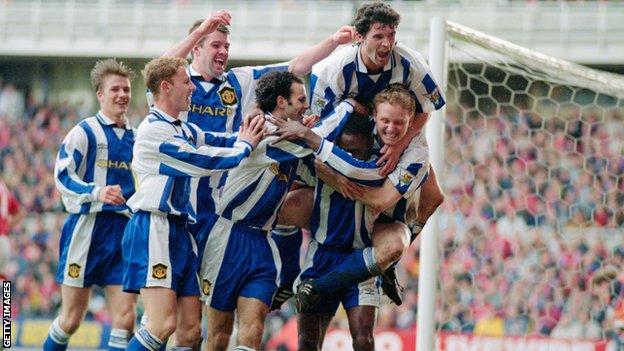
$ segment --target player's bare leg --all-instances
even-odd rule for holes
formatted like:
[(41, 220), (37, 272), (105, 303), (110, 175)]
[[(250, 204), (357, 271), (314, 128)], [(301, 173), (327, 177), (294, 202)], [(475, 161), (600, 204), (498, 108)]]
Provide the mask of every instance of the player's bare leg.
[(357, 306), (347, 310), (347, 312), (349, 327), (353, 342), (353, 349), (360, 351), (375, 351), (373, 333), (376, 317), (377, 307), (373, 306)]
[(223, 351), (227, 349), (233, 329), (234, 317), (234, 312), (223, 312), (207, 306), (208, 332), (207, 339), (204, 348), (205, 351)]
[(278, 215), (277, 223), (281, 225), (289, 225), (309, 229), (309, 221), (312, 211), (314, 203), (314, 189), (306, 187), (294, 190), (289, 192), (284, 202)]
[(333, 316), (329, 314), (315, 313), (301, 313), (297, 315), (298, 331), (298, 350), (303, 351), (311, 350), (312, 351), (321, 350), (327, 328)]
[(417, 214), (417, 221), (422, 227), (444, 201), (444, 196), (438, 183), (434, 169), (430, 165), (429, 171), (429, 175), (427, 179), (421, 187), (421, 194)]
[(50, 327), (49, 334), (44, 343), (43, 350), (65, 350), (72, 334), (77, 330), (85, 316), (91, 292), (91, 288), (81, 288), (62, 285), (61, 290), (62, 303), (61, 308), (61, 314), (55, 319)]
[(71, 335), (77, 330), (85, 316), (91, 292), (91, 288), (80, 288), (63, 285), (61, 287), (61, 293), (62, 303), (61, 314), (59, 317), (59, 325), (63, 331)]
[(143, 288), (140, 293), (143, 300), (148, 318), (145, 328), (150, 334), (156, 337), (161, 341), (166, 341), (175, 331), (177, 323), (177, 297), (175, 291), (167, 288), (154, 287), (152, 288)]
[(376, 223), (374, 226), (372, 239), (375, 250), (375, 260), (378, 266), (382, 271), (386, 269), (400, 258), (407, 249), (410, 243), (410, 237), (411, 233), (406, 225), (402, 223)]
[(115, 347), (121, 349), (125, 349), (129, 338), (133, 333), (136, 317), (135, 307), (137, 299), (137, 295), (123, 292), (121, 285), (110, 285), (105, 287), (105, 293), (107, 302), (107, 306), (112, 319), (112, 323), (111, 338), (109, 342), (109, 347)]
[(245, 346), (259, 351), (264, 329), (264, 322), (270, 308), (263, 302), (254, 298), (239, 297), (237, 301), (238, 331), (238, 341), (237, 345)]
[(196, 296), (183, 296), (177, 298), (177, 327), (175, 333), (174, 345), (178, 346), (191, 347), (195, 346), (199, 341), (201, 337), (200, 318), (200, 299)]

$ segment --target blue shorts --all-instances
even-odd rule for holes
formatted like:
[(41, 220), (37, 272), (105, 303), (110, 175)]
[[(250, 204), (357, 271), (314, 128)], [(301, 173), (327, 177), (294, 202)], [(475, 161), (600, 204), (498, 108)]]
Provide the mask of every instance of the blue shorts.
[[(345, 310), (359, 306), (370, 306), (379, 307), (380, 299), (380, 290), (375, 276), (363, 282), (354, 285), (346, 292), (341, 296), (333, 297), (321, 296), (321, 302), (305, 313), (318, 313), (334, 315), (341, 302)], [(338, 265), (344, 261), (351, 252), (334, 250), (324, 247), (314, 240), (312, 240), (308, 248), (302, 272), (295, 282), (295, 287), (302, 281), (309, 279), (315, 279), (320, 277), (332, 270)]]
[(219, 216), (208, 237), (204, 253), (204, 258), (200, 271), (200, 281), (203, 300), (211, 307), (224, 312), (234, 311), (239, 297), (255, 298), (270, 306), (274, 294), (279, 284), (279, 272), (281, 263), (276, 245), (267, 232), (257, 228), (253, 228), (240, 223), (234, 223)]
[(127, 292), (138, 293), (141, 288), (152, 287), (162, 287), (174, 290), (178, 296), (199, 296), (199, 289), (197, 275), (198, 262), (195, 242), (188, 230), (186, 220), (176, 216), (168, 216), (142, 211), (138, 211), (132, 218), (126, 227), (122, 242), (123, 262), (123, 290)]
[(60, 284), (80, 288), (95, 285), (103, 286), (110, 285), (120, 285), (122, 281), (122, 267), (121, 244), (124, 229), (129, 220), (127, 216), (113, 212), (100, 212), (91, 214), (69, 214), (62, 229), (59, 249), (60, 257), (56, 277), (56, 281)]

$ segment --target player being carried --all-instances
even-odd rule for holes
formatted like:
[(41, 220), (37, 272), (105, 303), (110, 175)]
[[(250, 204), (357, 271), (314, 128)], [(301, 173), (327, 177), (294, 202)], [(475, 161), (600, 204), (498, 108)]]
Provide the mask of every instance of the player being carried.
[[(400, 138), (393, 128), (376, 129), (389, 138), (382, 148), (378, 164), (383, 166), (381, 175), (392, 174), (406, 185), (413, 181), (416, 170), (401, 167), (399, 159), (412, 149), (426, 148), (426, 142), (421, 132), (430, 112), (442, 107), (445, 103), (443, 95), (423, 57), (400, 43), (396, 43), (396, 32), (401, 16), (385, 2), (373, 2), (361, 6), (357, 11), (354, 22), (358, 44), (340, 49), (313, 67), (311, 79), (312, 110), (321, 114), (321, 125), (314, 130), (322, 136), (332, 141), (345, 123), (344, 114), (332, 113), (344, 99), (353, 98), (370, 110), (374, 97), (392, 83), (403, 84), (415, 98), (415, 110), (409, 121), (407, 133)], [(374, 227), (373, 242), (378, 262), (397, 262), (408, 247), (411, 240), (406, 240), (401, 227), (390, 223), (379, 223)], [(428, 167), (429, 176), (422, 185), (416, 218), (411, 224), (411, 238), (415, 237), (444, 199), (432, 169)], [(392, 184), (388, 183), (379, 189), (367, 189), (367, 195), (371, 197), (364, 203), (380, 212), (391, 207), (405, 197), (405, 193), (393, 188)], [(398, 305), (403, 302), (392, 264), (382, 275), (382, 289)], [(339, 189), (352, 197), (348, 187), (344, 186)], [(339, 268), (346, 275), (351, 270), (347, 267)]]
[[(420, 191), (420, 187), (428, 177), (428, 151), (422, 135), (415, 140), (420, 141), (402, 153), (397, 168), (386, 178), (381, 187), (367, 187), (363, 189), (359, 184), (353, 184), (330, 169), (321, 166), (319, 176), (328, 184), (335, 189), (347, 188), (356, 190), (351, 192), (354, 198), (367, 206), (370, 212), (377, 216), (382, 210), (374, 205), (377, 197), (383, 192), (398, 199), (388, 208), (384, 209), (382, 214), (377, 218), (374, 225), (375, 235), (380, 232), (398, 236), (401, 244), (407, 246), (411, 240)], [(342, 294), (353, 285), (380, 274), (394, 263), (397, 258), (387, 254), (388, 248), (384, 245), (362, 250), (356, 250), (341, 262), (320, 277), (303, 281), (299, 286), (296, 296), (297, 308), (299, 312), (306, 312), (314, 308), (321, 295), (330, 297)], [(384, 146), (395, 144), (408, 133), (415, 107), (415, 100), (410, 92), (400, 84), (394, 84), (385, 89), (376, 96), (374, 102), (375, 140), (378, 144), (377, 155)], [(279, 133), (286, 138), (297, 138), (309, 144), (313, 143), (325, 126), (334, 131), (337, 126), (328, 124), (310, 129), (293, 121), (279, 124)], [(340, 103), (327, 120), (331, 122), (346, 121), (351, 114), (353, 102), (349, 99)], [(351, 167), (375, 169), (375, 162), (360, 163), (348, 154), (343, 156), (343, 161)], [(283, 211), (296, 211), (303, 220), (289, 224), (305, 225), (308, 211), (304, 205)], [(285, 213), (282, 217), (293, 219), (298, 217)]]

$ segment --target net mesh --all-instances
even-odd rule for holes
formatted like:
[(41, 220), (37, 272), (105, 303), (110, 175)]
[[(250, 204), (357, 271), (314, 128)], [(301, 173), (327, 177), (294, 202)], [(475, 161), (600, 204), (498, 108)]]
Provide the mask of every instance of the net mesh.
[(493, 336), (508, 340), (532, 338), (544, 340), (564, 339), (590, 342), (597, 350), (607, 344), (616, 345), (624, 319), (621, 284), (624, 280), (624, 179), (624, 81), (615, 75), (605, 74), (529, 51), (486, 36), (466, 32), (462, 27), (451, 27), (450, 38), (444, 161), (444, 169), (438, 178), (447, 196), (441, 212), (439, 284), (436, 320), (440, 334), (464, 333), (475, 336)]

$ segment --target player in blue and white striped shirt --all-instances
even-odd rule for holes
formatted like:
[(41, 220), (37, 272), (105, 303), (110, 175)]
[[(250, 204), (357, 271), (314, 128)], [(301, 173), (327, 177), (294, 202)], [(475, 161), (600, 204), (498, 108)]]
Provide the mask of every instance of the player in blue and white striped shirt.
[[(188, 68), (188, 73), (196, 88), (192, 95), (190, 108), (188, 112), (187, 121), (196, 125), (203, 131), (232, 133), (238, 131), (243, 116), (255, 109), (255, 88), (260, 77), (267, 73), (275, 71), (290, 71), (297, 75), (308, 74), (315, 63), (326, 57), (338, 46), (351, 41), (355, 33), (352, 27), (345, 26), (318, 44), (306, 50), (290, 61), (271, 65), (250, 67), (249, 66), (232, 68), (226, 71), (229, 55), (230, 39), (229, 34), (230, 14), (225, 11), (217, 11), (203, 20), (198, 20), (191, 26), (188, 36), (168, 50), (163, 56), (186, 58), (191, 53), (192, 61)], [(191, 232), (197, 237), (199, 248), (203, 249), (208, 231), (214, 220), (215, 202), (218, 197), (219, 188), (223, 185), (224, 175), (219, 174), (212, 176), (192, 179), (192, 190), (197, 192), (197, 197), (191, 200), (197, 211), (197, 224), (190, 226)]]
[(59, 251), (60, 257), (56, 280), (61, 286), (62, 305), (60, 315), (53, 321), (48, 337), (43, 346), (43, 350), (65, 350), (71, 336), (78, 328), (86, 312), (92, 285), (96, 284), (104, 287), (112, 314), (112, 328), (108, 350), (124, 350), (134, 327), (135, 314), (134, 309), (136, 299), (134, 295), (123, 293), (121, 287), (122, 279), (121, 246), (123, 231), (131, 213), (124, 200), (133, 195), (135, 190), (131, 172), (132, 149), (135, 139), (135, 131), (129, 124), (125, 115), (128, 109), (131, 97), (130, 81), (135, 74), (122, 63), (110, 59), (97, 62), (91, 73), (91, 83), (95, 90), (101, 108), (95, 116), (84, 119), (68, 133), (60, 147), (55, 166), (55, 183), (66, 209), (70, 213), (63, 227)]
[[(371, 235), (375, 218), (363, 203), (345, 197), (331, 187), (320, 178), (312, 178), (317, 184), (309, 184), (315, 187), (314, 205), (310, 220), (310, 228), (312, 236), (302, 271), (295, 284), (310, 279), (316, 279), (333, 270), (336, 266), (346, 261), (355, 250), (361, 250), (366, 253), (364, 257), (373, 257)], [(300, 312), (298, 318), (299, 350), (320, 349), (326, 330), (340, 303), (346, 309), (354, 350), (374, 350), (373, 331), (376, 312), (379, 305), (380, 295), (375, 278), (372, 277), (365, 281), (356, 283), (339, 292), (335, 292), (330, 296), (325, 295), (323, 302), (306, 312)], [(372, 127), (367, 116), (352, 113), (335, 143), (360, 160), (369, 160), (372, 150)], [(366, 264), (373, 274), (377, 274), (379, 270), (371, 259)]]
[(190, 350), (200, 339), (199, 315), (200, 307), (197, 277), (197, 250), (195, 242), (187, 229), (187, 224), (195, 222), (195, 214), (190, 203), (190, 179), (210, 174), (216, 170), (224, 170), (233, 168), (249, 155), (264, 133), (263, 119), (259, 116), (252, 121), (245, 120), (235, 143), (229, 148), (205, 146), (206, 141), (226, 143), (201, 132), (197, 127), (179, 120), (178, 115), (189, 108), (190, 97), (195, 87), (186, 73), (186, 61), (179, 58), (159, 58), (149, 62), (143, 71), (148, 88), (154, 93), (155, 102), (148, 115), (139, 126), (134, 150), (133, 169), (136, 175), (138, 186), (136, 193), (127, 203), (135, 214), (126, 227), (123, 240), (124, 275), (123, 284), (126, 291), (141, 293), (149, 319), (146, 325), (140, 329), (130, 341), (126, 350), (158, 350), (175, 330), (177, 347)]
[[(398, 167), (390, 174), (381, 187), (362, 189), (354, 192), (354, 198), (369, 206), (376, 214), (385, 210), (389, 219), (378, 220), (375, 225), (373, 239), (374, 247), (372, 251), (375, 264), (383, 271), (388, 269), (402, 254), (402, 248), (409, 246), (410, 236), (406, 223), (413, 224), (421, 186), (428, 176), (428, 151), (424, 142), (420, 142), (418, 147), (409, 148), (402, 155)], [(409, 91), (400, 85), (393, 85), (378, 94), (375, 99), (375, 111), (374, 115), (377, 141), (386, 145), (392, 145), (405, 136), (410, 125), (415, 106), (414, 100)], [(321, 294), (330, 296), (343, 290), (358, 282), (368, 279), (374, 274), (367, 268), (365, 252), (355, 251), (350, 258), (336, 267), (332, 271), (313, 281), (305, 281), (298, 289), (296, 301), (299, 312), (305, 312), (317, 302)], [(278, 125), (284, 135), (294, 136), (311, 145), (311, 136), (318, 138), (314, 132), (295, 122), (285, 122)], [(349, 155), (343, 155), (343, 163), (350, 165), (357, 165), (361, 168), (375, 167), (375, 163), (361, 165)], [(339, 189), (342, 183), (337, 182), (339, 175), (333, 174), (322, 179), (336, 189)], [(337, 114), (345, 104), (353, 104), (345, 99), (332, 114)], [(378, 233), (382, 233), (382, 237), (391, 236), (394, 240), (379, 241)], [(329, 121), (343, 121), (347, 118), (333, 118), (330, 114)], [(296, 209), (305, 217), (306, 207)], [(317, 132), (322, 133), (323, 125), (313, 128)], [(392, 203), (387, 203), (385, 199), (391, 199)], [(330, 133), (330, 138), (336, 136)]]
[[(209, 306), (208, 321), (208, 348), (222, 349), (227, 347), (233, 323), (233, 311), (238, 308), (238, 344), (242, 347), (258, 349), (261, 341), (265, 317), (269, 310), (271, 299), (277, 288), (280, 262), (275, 245), (269, 234), (275, 223), (277, 214), (299, 168), (300, 159), (312, 155), (315, 149), (318, 158), (329, 163), (340, 171), (344, 166), (340, 150), (319, 138), (311, 148), (272, 136), (261, 141), (252, 157), (242, 161), (240, 166), (230, 171), (216, 209), (219, 217), (208, 236), (201, 269), (202, 292), (206, 294), (206, 302)], [(267, 119), (271, 122), (268, 126), (270, 132), (276, 130), (274, 123), (288, 119), (300, 121), (308, 107), (305, 89), (301, 80), (289, 72), (271, 72), (260, 79), (255, 93), (260, 109), (266, 113)], [(362, 169), (346, 175), (364, 178), (377, 176), (377, 170)]]
[[(343, 99), (353, 98), (370, 109), (374, 96), (392, 83), (399, 83), (407, 87), (416, 99), (416, 110), (407, 136), (391, 146), (385, 146), (382, 150), (383, 154), (378, 162), (385, 163), (381, 174), (389, 174), (395, 167), (404, 150), (412, 148), (419, 148), (426, 144), (423, 136), (418, 137), (428, 117), (428, 113), (441, 108), (445, 103), (443, 92), (436, 82), (422, 55), (397, 42), (395, 36), (401, 16), (385, 2), (375, 2), (362, 5), (357, 11), (354, 23), (359, 44), (339, 50), (313, 67), (311, 79), (312, 110), (320, 113), (322, 117), (327, 116)], [(429, 175), (422, 187), (421, 201), (419, 202), (416, 232), (418, 232), (443, 201), (444, 197), (436, 179), (433, 169), (429, 169)], [(376, 242), (393, 244), (394, 249), (388, 251), (391, 256), (400, 255), (406, 248), (399, 236), (375, 231), (374, 237)], [(384, 291), (399, 305), (402, 301), (394, 283), (394, 272), (391, 268), (384, 277)], [(376, 200), (387, 207), (395, 200), (389, 196), (382, 196)]]

